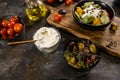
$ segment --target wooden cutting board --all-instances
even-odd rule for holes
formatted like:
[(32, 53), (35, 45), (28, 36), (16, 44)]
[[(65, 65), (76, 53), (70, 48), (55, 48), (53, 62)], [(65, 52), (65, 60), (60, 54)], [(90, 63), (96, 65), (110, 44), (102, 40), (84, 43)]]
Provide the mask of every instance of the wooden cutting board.
[[(114, 18), (113, 22), (117, 23), (118, 25), (118, 30), (115, 32), (111, 32), (110, 29), (110, 25), (106, 27), (104, 31), (92, 31), (81, 28), (74, 20), (72, 14), (72, 9), (75, 4), (74, 2), (72, 5), (68, 6), (65, 4), (63, 4), (57, 7), (52, 7), (48, 5), (47, 6), (51, 11), (51, 12), (47, 19), (48, 23), (55, 26), (59, 28), (61, 28), (71, 33), (80, 38), (84, 38), (89, 39), (95, 42), (98, 46), (102, 48), (106, 51), (112, 55), (117, 57), (120, 58), (120, 18), (116, 17)], [(63, 9), (67, 10), (67, 14), (63, 16), (61, 17), (63, 17), (61, 22), (60, 23), (56, 23), (53, 21), (54, 17), (55, 14), (59, 12), (57, 11), (61, 9)]]

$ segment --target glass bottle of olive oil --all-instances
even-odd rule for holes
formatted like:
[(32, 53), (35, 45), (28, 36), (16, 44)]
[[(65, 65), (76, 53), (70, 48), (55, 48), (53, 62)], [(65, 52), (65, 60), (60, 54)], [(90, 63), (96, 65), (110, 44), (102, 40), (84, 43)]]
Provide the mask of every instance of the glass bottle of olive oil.
[[(43, 5), (41, 1), (40, 0), (38, 4), (38, 0), (37, 1), (35, 0), (25, 0), (27, 6), (26, 11), (26, 13), (29, 19), (33, 21), (37, 21), (41, 19), (41, 18), (46, 16), (48, 12), (48, 9)], [(40, 2), (41, 2), (41, 3), (40, 4)]]

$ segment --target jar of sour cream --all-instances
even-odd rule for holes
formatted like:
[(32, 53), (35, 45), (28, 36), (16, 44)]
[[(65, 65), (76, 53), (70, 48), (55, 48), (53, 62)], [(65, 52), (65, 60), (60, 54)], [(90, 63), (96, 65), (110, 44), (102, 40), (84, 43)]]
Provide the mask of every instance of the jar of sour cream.
[(38, 49), (39, 51), (40, 49), (40, 52), (46, 53), (50, 53), (56, 50), (59, 44), (61, 39), (61, 35), (60, 35), (59, 31), (54, 28), (48, 27), (43, 27), (38, 30), (36, 32), (33, 36), (33, 40), (36, 40), (35, 44)]

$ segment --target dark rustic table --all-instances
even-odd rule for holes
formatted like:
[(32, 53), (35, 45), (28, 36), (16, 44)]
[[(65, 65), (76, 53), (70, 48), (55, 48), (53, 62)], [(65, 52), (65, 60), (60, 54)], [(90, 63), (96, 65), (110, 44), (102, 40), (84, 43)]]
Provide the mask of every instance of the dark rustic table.
[[(95, 68), (94, 68), (89, 72), (84, 75), (84, 74), (74, 70), (67, 65), (65, 63), (63, 57), (63, 50), (65, 46), (65, 44), (68, 40), (68, 38), (71, 39), (76, 38), (75, 36), (63, 30), (59, 29), (58, 29), (60, 32), (62, 36), (62, 39), (59, 47), (56, 52), (53, 53), (48, 55), (43, 54), (39, 52), (34, 44), (34, 43), (21, 44), (19, 45), (7, 46), (4, 41), (0, 41), (0, 80), (54, 80), (59, 79), (66, 80), (64, 79), (77, 80), (120, 80), (120, 59), (117, 58), (110, 55), (103, 50), (101, 50), (101, 60)], [(0, 0), (0, 16), (9, 15), (16, 15), (20, 16), (23, 20), (26, 26), (25, 33), (23, 40), (27, 40), (32, 39), (32, 37), (36, 30), (43, 26), (52, 26), (48, 24), (47, 25), (46, 19), (47, 18), (45, 18), (38, 22), (35, 23), (29, 22), (25, 12), (25, 7), (24, 0)], [(110, 5), (114, 8), (116, 15), (116, 16), (120, 17), (120, 1), (118, 0), (102, 0)]]

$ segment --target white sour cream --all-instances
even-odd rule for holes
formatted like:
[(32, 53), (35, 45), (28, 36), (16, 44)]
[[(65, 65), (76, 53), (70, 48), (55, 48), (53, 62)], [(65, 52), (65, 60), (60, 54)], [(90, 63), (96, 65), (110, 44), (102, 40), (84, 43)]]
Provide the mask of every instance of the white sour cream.
[(85, 12), (82, 16), (83, 19), (85, 16), (94, 16), (96, 18), (101, 10), (93, 7), (93, 5), (89, 5), (91, 6), (83, 10)]
[(35, 44), (40, 51), (43, 52), (52, 52), (55, 48), (56, 50), (56, 46), (59, 42), (61, 37), (60, 34), (56, 29), (48, 27), (44, 27), (40, 28), (35, 34), (34, 33), (33, 40), (37, 40), (35, 43)]

